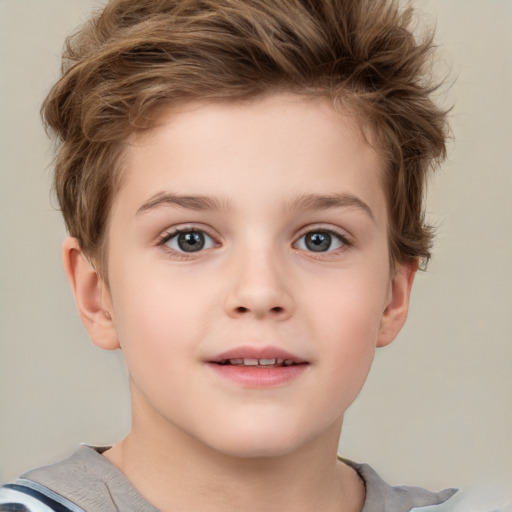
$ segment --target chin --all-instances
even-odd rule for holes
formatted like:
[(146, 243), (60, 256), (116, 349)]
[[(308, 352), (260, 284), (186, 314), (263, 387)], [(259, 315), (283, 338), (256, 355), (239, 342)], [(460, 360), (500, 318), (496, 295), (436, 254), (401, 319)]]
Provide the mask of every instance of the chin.
[(292, 428), (288, 428), (284, 425), (278, 426), (272, 429), (262, 428), (260, 424), (254, 428), (246, 429), (240, 428), (235, 431), (228, 432), (224, 432), (221, 438), (212, 439), (209, 444), (215, 450), (228, 456), (241, 459), (251, 459), (274, 458), (284, 457), (299, 450), (308, 443), (308, 438), (302, 433), (298, 433)]
[(218, 451), (229, 457), (240, 459), (272, 459), (284, 457), (296, 451), (297, 447), (293, 446), (287, 446), (265, 443), (246, 442), (248, 443), (236, 443), (234, 446), (231, 442), (229, 446), (219, 446), (217, 451)]

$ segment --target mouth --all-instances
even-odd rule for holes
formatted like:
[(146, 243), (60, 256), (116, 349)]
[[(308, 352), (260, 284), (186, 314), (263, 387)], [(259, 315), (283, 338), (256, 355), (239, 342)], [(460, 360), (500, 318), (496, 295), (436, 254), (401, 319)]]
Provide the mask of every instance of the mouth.
[(230, 365), (228, 366), (248, 367), (273, 368), (286, 367), (301, 364), (307, 364), (304, 362), (296, 362), (291, 359), (269, 358), (229, 358), (217, 362), (212, 360), (212, 362), (223, 366)]
[(246, 346), (237, 348), (223, 353), (207, 361), (209, 367), (222, 377), (248, 388), (271, 388), (284, 385), (293, 381), (303, 374), (310, 363), (306, 360), (277, 347), (262, 347), (258, 348)]
[(242, 346), (217, 355), (207, 362), (222, 366), (250, 367), (255, 368), (277, 368), (288, 367), (298, 365), (305, 365), (309, 363), (306, 360), (290, 352), (284, 350), (278, 347), (267, 346), (263, 347)]

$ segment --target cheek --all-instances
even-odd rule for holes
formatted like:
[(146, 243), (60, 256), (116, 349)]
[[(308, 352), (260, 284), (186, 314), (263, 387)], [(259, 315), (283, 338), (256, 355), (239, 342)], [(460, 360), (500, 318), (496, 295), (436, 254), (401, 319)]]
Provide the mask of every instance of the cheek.
[(350, 345), (349, 340), (365, 340), (369, 343), (378, 333), (381, 318), (386, 306), (386, 299), (388, 291), (388, 280), (385, 272), (379, 272), (377, 268), (366, 267), (356, 272), (343, 270), (323, 281), (323, 287), (311, 286), (306, 298), (313, 316), (312, 320), (319, 326), (331, 331), (329, 338), (340, 338)]
[(342, 401), (341, 410), (349, 406), (359, 392), (366, 378), (372, 363), (378, 338), (381, 318), (385, 307), (387, 286), (386, 280), (377, 278), (370, 272), (349, 277), (341, 272), (338, 278), (331, 281), (320, 294), (317, 290), (308, 297), (308, 301), (311, 306), (309, 316), (310, 323), (317, 331), (315, 335), (325, 356), (318, 363), (325, 365), (326, 375), (325, 387), (336, 401)]
[[(173, 309), (168, 296), (164, 291), (165, 287), (161, 284), (155, 283), (147, 269), (139, 269), (135, 266), (125, 266), (116, 268), (112, 281), (112, 302), (115, 326), (123, 354), (130, 368), (131, 360), (137, 361), (137, 356), (147, 358), (156, 352), (160, 352), (166, 349), (172, 341), (172, 327), (175, 323), (172, 313)], [(137, 277), (144, 275), (144, 280)]]
[[(197, 357), (197, 349), (209, 327), (213, 308), (218, 303), (213, 296), (214, 292), (199, 286), (191, 286), (191, 278), (171, 272), (165, 266), (149, 265), (138, 269), (135, 262), (129, 269), (117, 268), (117, 288), (112, 289), (112, 297), (115, 322), (120, 344), (129, 369), (133, 376), (138, 372), (159, 374), (179, 373), (183, 367), (178, 362)], [(119, 279), (122, 271), (128, 278)]]
[[(153, 289), (151, 293), (146, 293), (142, 290), (134, 295), (131, 300), (118, 305), (118, 315), (116, 323), (120, 344), (132, 384), (132, 392), (135, 387), (150, 402), (157, 401), (152, 405), (157, 406), (159, 399), (169, 405), (179, 402), (179, 398), (186, 392), (187, 368), (182, 362), (194, 357), (193, 335), (184, 338), (183, 325), (192, 321), (179, 315), (184, 303), (178, 308), (168, 296)], [(162, 390), (173, 390), (173, 393), (163, 393)]]

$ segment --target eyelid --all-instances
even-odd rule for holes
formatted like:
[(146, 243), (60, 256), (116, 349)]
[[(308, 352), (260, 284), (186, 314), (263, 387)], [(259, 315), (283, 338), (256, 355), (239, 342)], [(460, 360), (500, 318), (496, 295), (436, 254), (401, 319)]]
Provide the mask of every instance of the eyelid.
[(347, 241), (347, 243), (351, 243), (352, 237), (348, 231), (339, 227), (329, 224), (316, 223), (307, 225), (299, 229), (295, 238), (296, 240), (300, 238), (306, 234), (312, 232), (326, 232), (332, 234), (341, 238)]
[(157, 244), (163, 243), (167, 240), (180, 233), (187, 232), (203, 232), (209, 236), (213, 239), (217, 240), (219, 237), (211, 232), (214, 231), (208, 226), (202, 224), (188, 223), (184, 223), (180, 224), (174, 225), (163, 230), (158, 236), (157, 240)]

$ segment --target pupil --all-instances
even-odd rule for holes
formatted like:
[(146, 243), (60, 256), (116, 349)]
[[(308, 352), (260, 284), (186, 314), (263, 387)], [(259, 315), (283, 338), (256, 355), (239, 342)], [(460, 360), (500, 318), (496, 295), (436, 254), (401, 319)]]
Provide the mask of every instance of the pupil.
[(306, 235), (305, 243), (308, 249), (315, 252), (321, 252), (325, 251), (329, 249), (331, 245), (332, 238), (330, 234), (325, 232), (318, 232)]
[(205, 243), (205, 239), (203, 234), (199, 232), (188, 232), (186, 233), (180, 233), (178, 237), (178, 245), (180, 249), (186, 252), (193, 252), (200, 251), (204, 247)]

